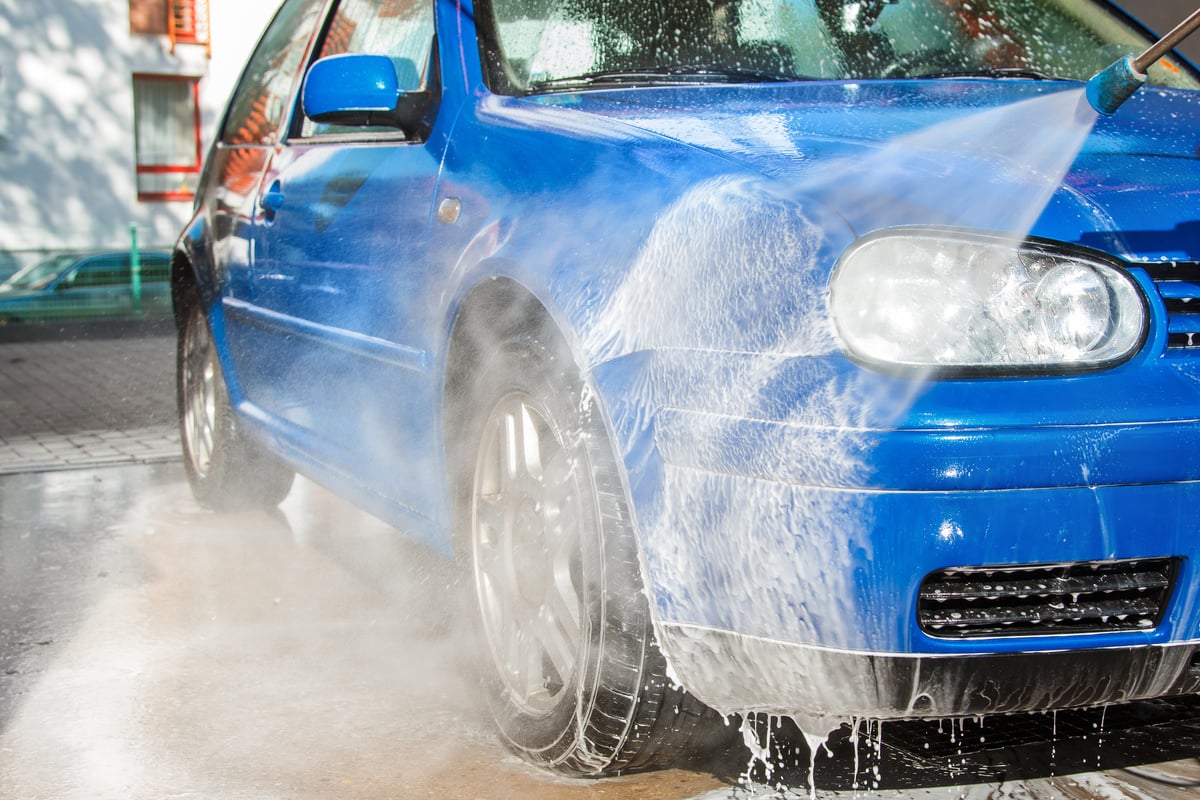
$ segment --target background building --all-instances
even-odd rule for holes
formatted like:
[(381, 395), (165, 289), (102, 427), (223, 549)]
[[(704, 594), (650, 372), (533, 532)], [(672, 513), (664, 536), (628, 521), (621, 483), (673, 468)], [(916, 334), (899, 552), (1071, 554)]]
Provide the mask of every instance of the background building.
[(128, 248), (131, 223), (138, 227), (140, 245), (152, 247), (172, 244), (188, 215), (201, 160), (226, 99), (253, 44), (279, 4), (277, 0), (0, 0), (0, 270), (56, 249)]

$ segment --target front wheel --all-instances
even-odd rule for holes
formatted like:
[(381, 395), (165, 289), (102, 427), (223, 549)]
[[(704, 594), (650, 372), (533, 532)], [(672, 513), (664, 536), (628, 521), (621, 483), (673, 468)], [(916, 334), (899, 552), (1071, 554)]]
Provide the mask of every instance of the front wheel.
[(474, 589), (481, 631), (486, 693), (501, 735), (508, 746), (527, 760), (568, 775), (602, 775), (661, 765), (697, 753), (725, 730), (721, 718), (667, 680), (665, 662), (655, 643), (625, 494), (605, 427), (565, 346), (549, 331), (515, 334), (481, 356), (465, 393), (466, 437), (460, 452), (460, 489), (465, 570)]
[(274, 507), (288, 494), (295, 474), (243, 436), (237, 427), (208, 323), (198, 297), (192, 297), (183, 310), (177, 345), (177, 405), (185, 469), (194, 495), (201, 504), (215, 510), (237, 510)]

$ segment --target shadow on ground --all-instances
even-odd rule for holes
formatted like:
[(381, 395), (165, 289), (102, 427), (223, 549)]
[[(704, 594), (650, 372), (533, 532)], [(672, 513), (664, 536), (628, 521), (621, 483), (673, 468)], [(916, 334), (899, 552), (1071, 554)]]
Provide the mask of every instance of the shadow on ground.
[[(1127, 772), (1147, 783), (1185, 789), (1200, 788), (1200, 765), (1195, 762), (1200, 751), (1200, 697), (1190, 696), (1088, 709), (965, 719), (860, 724), (856, 738), (847, 724), (832, 735), (815, 759), (815, 786), (822, 790), (906, 790), (979, 784), (1002, 785), (1096, 772)], [(756, 782), (795, 788), (809, 786), (810, 755), (804, 736), (789, 719), (759, 717), (754, 721), (760, 740), (769, 729), (772, 757), (769, 774), (762, 764), (756, 764), (750, 775)], [(1196, 768), (1161, 772), (1150, 765), (1191, 759)], [(730, 776), (746, 766), (732, 760), (725, 767)]]

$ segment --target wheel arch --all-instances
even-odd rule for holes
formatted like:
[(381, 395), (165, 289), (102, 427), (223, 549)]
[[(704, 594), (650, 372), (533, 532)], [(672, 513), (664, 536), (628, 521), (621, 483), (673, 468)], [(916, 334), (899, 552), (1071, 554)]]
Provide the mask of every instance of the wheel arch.
[(173, 312), (176, 328), (181, 329), (186, 319), (187, 304), (193, 301), (195, 296), (199, 291), (199, 287), (191, 257), (180, 248), (176, 248), (172, 255), (170, 279)]
[(467, 391), (472, 373), (479, 365), (490, 342), (528, 332), (540, 331), (549, 332), (565, 341), (562, 331), (552, 320), (551, 312), (533, 290), (509, 276), (490, 275), (475, 283), (463, 295), (451, 317), (446, 340), (439, 412), (442, 453), (448, 491), (446, 495), (449, 505), (446, 509), (447, 537), (458, 558), (461, 554), (459, 510), (466, 501), (458, 456), (462, 451), (464, 432), (461, 422), (469, 406)]
[(202, 214), (197, 214), (177, 241), (172, 253), (170, 278), (172, 301), (177, 328), (183, 324), (188, 303), (192, 302), (198, 297), (207, 310), (219, 293), (208, 246), (213, 230)]
[(513, 278), (492, 276), (479, 281), (466, 293), (453, 316), (446, 350), (443, 388), (444, 405), (452, 407), (458, 398), (472, 366), (480, 356), (483, 342), (511, 336), (526, 331), (543, 330), (554, 333), (566, 342), (566, 337), (559, 326), (553, 322), (552, 314), (535, 292)]

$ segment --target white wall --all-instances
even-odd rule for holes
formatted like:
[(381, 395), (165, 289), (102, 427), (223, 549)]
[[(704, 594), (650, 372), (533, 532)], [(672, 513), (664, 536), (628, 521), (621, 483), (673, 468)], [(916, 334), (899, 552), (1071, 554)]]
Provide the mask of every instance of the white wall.
[(212, 59), (206, 58), (202, 46), (179, 45), (172, 55), (167, 38), (129, 34), (128, 0), (0, 0), (0, 211), (0, 249), (23, 257), (43, 249), (127, 247), (131, 222), (137, 225), (142, 246), (171, 245), (191, 210), (189, 201), (145, 202), (137, 201), (133, 134), (132, 73), (142, 72), (201, 76), (202, 140), (206, 148), (219, 113), (248, 53), (280, 0), (211, 0)]

